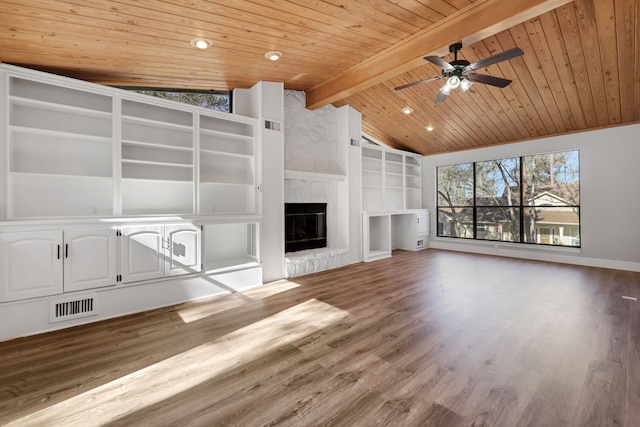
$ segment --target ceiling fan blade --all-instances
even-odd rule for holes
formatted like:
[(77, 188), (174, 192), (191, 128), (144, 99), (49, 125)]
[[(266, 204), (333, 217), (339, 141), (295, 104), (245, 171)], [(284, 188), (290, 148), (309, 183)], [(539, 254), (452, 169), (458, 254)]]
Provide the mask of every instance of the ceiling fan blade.
[(466, 71), (475, 70), (486, 67), (493, 64), (514, 58), (523, 55), (524, 53), (520, 48), (516, 47), (501, 53), (485, 58), (474, 63), (466, 67)]
[(471, 81), (498, 87), (503, 88), (509, 85), (512, 81), (510, 80), (493, 76), (474, 73), (464, 76)]
[(447, 98), (449, 96), (441, 91), (440, 91), (437, 97), (436, 98), (435, 102), (438, 103), (444, 102)]
[(425, 56), (424, 59), (441, 68), (445, 71), (450, 71), (455, 69), (451, 64), (441, 58), (437, 56)]
[(421, 80), (411, 83), (407, 84), (394, 88), (394, 90), (401, 90), (406, 88), (411, 87), (424, 83), (441, 79), (443, 77), (441, 76), (436, 76), (438, 77), (434, 77)]

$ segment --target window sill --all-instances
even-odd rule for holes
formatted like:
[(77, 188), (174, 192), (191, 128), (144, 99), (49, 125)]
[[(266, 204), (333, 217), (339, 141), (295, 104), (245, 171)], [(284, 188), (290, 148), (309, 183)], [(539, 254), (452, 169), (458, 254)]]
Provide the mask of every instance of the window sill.
[(487, 241), (457, 238), (437, 237), (433, 237), (432, 241), (450, 244), (475, 246), (479, 248), (494, 249), (503, 249), (521, 251), (530, 251), (551, 252), (573, 254), (580, 254), (582, 251), (580, 247), (560, 246), (542, 245), (536, 244), (516, 243), (497, 241)]

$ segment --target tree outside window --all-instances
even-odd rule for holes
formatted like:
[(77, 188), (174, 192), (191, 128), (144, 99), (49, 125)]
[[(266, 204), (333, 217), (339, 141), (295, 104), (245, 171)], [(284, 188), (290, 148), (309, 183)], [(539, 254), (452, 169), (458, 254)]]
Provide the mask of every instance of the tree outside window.
[(441, 220), (438, 224), (438, 235), (453, 237), (473, 238), (473, 218), (472, 213), (474, 185), (473, 184), (473, 164), (463, 164), (439, 167), (437, 170), (438, 194), (438, 216)]
[(139, 88), (131, 88), (123, 87), (123, 89), (142, 94), (183, 103), (222, 112), (230, 112), (231, 108), (230, 101), (230, 96), (228, 92), (212, 91), (191, 91), (167, 89)]

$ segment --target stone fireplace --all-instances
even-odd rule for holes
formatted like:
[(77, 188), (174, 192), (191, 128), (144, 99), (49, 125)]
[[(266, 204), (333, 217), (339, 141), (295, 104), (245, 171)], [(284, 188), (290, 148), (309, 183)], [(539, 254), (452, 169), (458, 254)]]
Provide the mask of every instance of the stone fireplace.
[[(347, 174), (348, 166), (348, 142), (339, 136), (339, 117), (344, 117), (344, 111), (339, 111), (333, 106), (327, 106), (311, 111), (305, 108), (306, 104), (304, 92), (285, 90), (284, 108), (287, 119), (284, 124), (285, 135), (284, 154), (285, 173), (284, 192), (285, 209), (290, 205), (323, 206), (323, 214), (313, 217), (307, 212), (298, 212), (298, 224), (293, 218), (285, 219), (285, 277), (292, 277), (338, 267), (348, 263), (349, 255), (349, 207)], [(299, 232), (301, 225), (311, 225), (310, 237), (303, 237), (308, 232)], [(324, 236), (313, 237), (314, 233), (320, 229), (324, 230)]]

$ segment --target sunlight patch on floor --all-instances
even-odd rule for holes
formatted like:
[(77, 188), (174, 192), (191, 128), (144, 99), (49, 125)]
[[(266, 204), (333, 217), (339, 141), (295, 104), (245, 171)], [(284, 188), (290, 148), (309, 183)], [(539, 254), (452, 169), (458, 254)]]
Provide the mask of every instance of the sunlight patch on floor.
[[(305, 337), (319, 329), (327, 327), (346, 318), (350, 313), (315, 299), (310, 299), (233, 332), (197, 346), (167, 359), (159, 361), (127, 375), (17, 420), (9, 424), (13, 426), (70, 425), (99, 425), (127, 416), (157, 403), (171, 401), (172, 396), (176, 396), (202, 383), (227, 374), (235, 375), (232, 371), (275, 351), (282, 346)], [(119, 369), (128, 370), (126, 364)], [(87, 377), (95, 373), (87, 372)]]
[(286, 280), (280, 280), (245, 292), (219, 296), (215, 296), (211, 300), (195, 301), (183, 304), (176, 308), (176, 313), (184, 323), (191, 323), (241, 306), (250, 302), (255, 301), (285, 292), (300, 286), (299, 284)]

